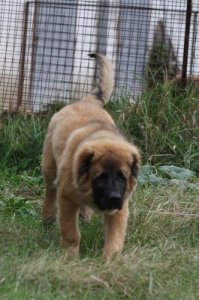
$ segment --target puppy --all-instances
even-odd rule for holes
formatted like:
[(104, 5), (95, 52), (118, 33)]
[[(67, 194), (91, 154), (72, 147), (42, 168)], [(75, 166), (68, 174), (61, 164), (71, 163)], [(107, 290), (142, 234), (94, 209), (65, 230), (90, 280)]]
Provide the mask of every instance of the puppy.
[(89, 56), (95, 58), (99, 64), (100, 70), (99, 83), (92, 93), (82, 99), (63, 108), (53, 116), (50, 122), (44, 144), (43, 155), (43, 174), (46, 185), (46, 194), (43, 207), (43, 221), (48, 224), (55, 221), (57, 202), (60, 214), (61, 242), (62, 247), (67, 248), (68, 254), (77, 255), (79, 251), (80, 237), (78, 222), (80, 210), (85, 211), (93, 210), (99, 212), (104, 216), (105, 230), (105, 243), (103, 251), (104, 258), (110, 259), (113, 254), (121, 252), (123, 247), (128, 219), (128, 202), (132, 195), (136, 187), (138, 171), (140, 162), (140, 153), (136, 146), (129, 143), (120, 133), (110, 115), (104, 110), (103, 106), (109, 99), (114, 87), (114, 74), (111, 62), (104, 56), (98, 53), (94, 53)]

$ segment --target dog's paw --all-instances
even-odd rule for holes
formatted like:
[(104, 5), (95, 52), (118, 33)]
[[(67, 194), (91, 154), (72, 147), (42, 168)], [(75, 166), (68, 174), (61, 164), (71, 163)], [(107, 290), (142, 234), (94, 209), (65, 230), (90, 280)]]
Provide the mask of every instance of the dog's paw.
[(104, 249), (103, 250), (103, 258), (107, 261), (111, 260), (116, 257), (120, 255), (122, 251), (123, 247), (122, 245), (113, 244), (111, 245), (105, 245)]
[(56, 216), (53, 212), (53, 214), (44, 214), (43, 212), (42, 216), (42, 220), (44, 225), (51, 225), (55, 223), (56, 221)]
[(61, 247), (63, 252), (64, 250), (64, 253), (65, 259), (70, 258), (75, 258), (79, 256), (79, 243), (77, 242), (73, 244), (73, 245), (68, 242), (68, 241), (61, 239)]
[(83, 208), (82, 207), (79, 214), (80, 220), (81, 218), (84, 222), (89, 223), (91, 220), (93, 214), (93, 210), (87, 206)]

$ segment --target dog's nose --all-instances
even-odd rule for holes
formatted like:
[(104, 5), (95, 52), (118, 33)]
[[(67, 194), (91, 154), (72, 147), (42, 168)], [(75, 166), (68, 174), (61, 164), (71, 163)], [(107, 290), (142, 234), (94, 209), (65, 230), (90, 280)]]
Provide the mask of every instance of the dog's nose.
[(113, 192), (115, 191), (111, 192), (109, 196), (109, 200), (111, 200), (117, 202), (121, 200), (121, 194), (117, 192)]
[(109, 196), (109, 200), (110, 204), (113, 209), (121, 209), (122, 207), (122, 197), (120, 193), (116, 192), (111, 192)]

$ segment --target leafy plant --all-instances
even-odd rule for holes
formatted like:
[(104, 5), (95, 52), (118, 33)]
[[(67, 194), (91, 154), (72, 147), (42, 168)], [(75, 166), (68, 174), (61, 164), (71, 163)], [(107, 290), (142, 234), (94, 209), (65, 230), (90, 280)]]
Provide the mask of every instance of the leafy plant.
[(5, 215), (6, 213), (11, 215), (14, 216), (16, 215), (22, 217), (20, 218), (37, 217), (38, 215), (38, 214), (32, 202), (24, 198), (24, 197), (19, 196), (17, 197), (5, 198), (0, 201), (0, 209), (3, 209)]
[(189, 169), (173, 166), (174, 165), (154, 167), (150, 165), (146, 165), (141, 168), (140, 174), (138, 178), (138, 181), (140, 185), (145, 185), (149, 184), (156, 185), (170, 185), (174, 184), (186, 189), (186, 188), (190, 188), (194, 189), (199, 190), (199, 183), (197, 182), (196, 175), (193, 171), (187, 170)]

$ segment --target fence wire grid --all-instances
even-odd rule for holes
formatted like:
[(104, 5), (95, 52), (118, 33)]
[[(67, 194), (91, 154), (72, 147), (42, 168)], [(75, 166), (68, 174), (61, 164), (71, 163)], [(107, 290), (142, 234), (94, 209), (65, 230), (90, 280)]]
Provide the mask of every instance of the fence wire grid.
[(99, 0), (74, 0), (42, 1), (9, 0), (0, 2), (0, 110), (15, 110), (20, 109), (38, 112), (44, 110), (46, 106), (56, 101), (68, 102), (79, 99), (91, 90), (96, 78), (96, 63), (88, 57), (88, 53), (97, 51), (105, 54), (113, 61), (116, 77), (116, 87), (114, 97), (124, 93), (130, 101), (136, 101), (144, 89), (151, 85), (154, 80), (164, 80), (165, 75), (169, 79), (181, 79), (185, 81), (189, 79), (199, 80), (199, 4), (197, 0), (164, 0), (117, 0), (113, 1)]

